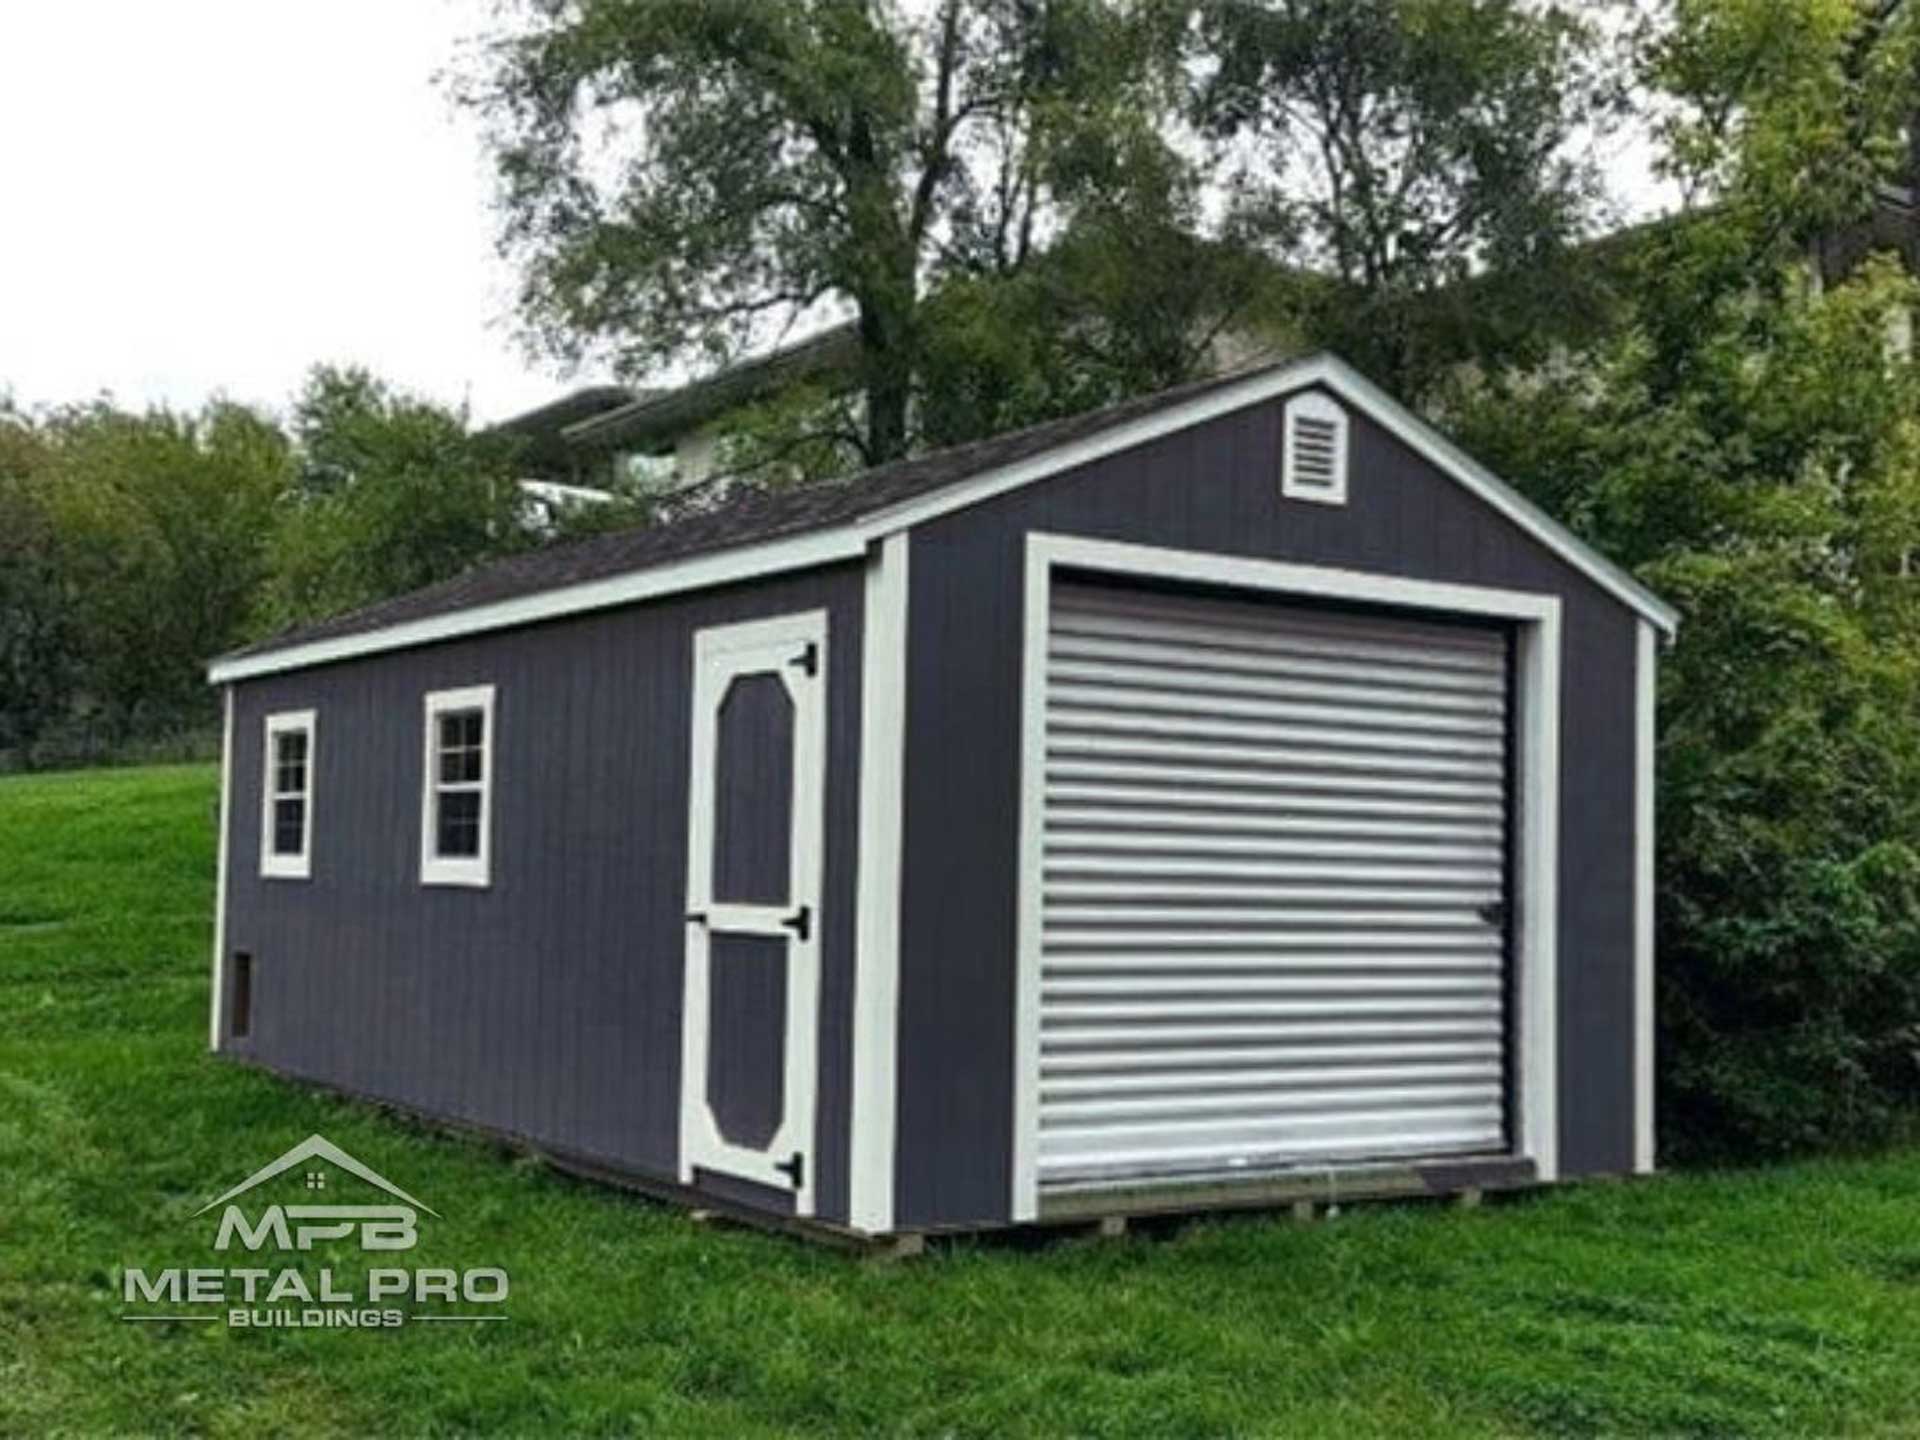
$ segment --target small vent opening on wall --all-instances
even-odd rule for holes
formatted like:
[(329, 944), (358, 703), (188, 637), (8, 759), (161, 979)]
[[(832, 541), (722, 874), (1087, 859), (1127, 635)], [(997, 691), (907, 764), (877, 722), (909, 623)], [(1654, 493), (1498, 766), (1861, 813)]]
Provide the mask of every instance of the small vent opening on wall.
[(251, 1011), (253, 955), (246, 951), (235, 951), (233, 955), (233, 971), (229, 1018), (229, 1035), (237, 1040), (249, 1038), (251, 1026)]
[(1283, 495), (1288, 498), (1343, 505), (1347, 497), (1348, 447), (1348, 418), (1343, 408), (1328, 396), (1315, 392), (1292, 397), (1284, 408)]

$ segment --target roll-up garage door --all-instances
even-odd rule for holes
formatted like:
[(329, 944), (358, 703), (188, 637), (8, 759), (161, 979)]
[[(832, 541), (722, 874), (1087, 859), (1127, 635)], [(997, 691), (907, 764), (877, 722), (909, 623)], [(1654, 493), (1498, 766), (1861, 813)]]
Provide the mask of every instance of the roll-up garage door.
[(1503, 1150), (1505, 1143), (1509, 634), (1497, 629), (1058, 581), (1053, 592), (1047, 675), (1039, 1160), (1042, 1183)]

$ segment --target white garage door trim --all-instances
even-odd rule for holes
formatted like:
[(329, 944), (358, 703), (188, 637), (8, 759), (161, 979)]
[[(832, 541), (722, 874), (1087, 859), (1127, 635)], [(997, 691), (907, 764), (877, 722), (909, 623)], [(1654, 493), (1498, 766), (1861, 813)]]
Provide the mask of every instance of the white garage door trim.
[(1518, 715), (1513, 806), (1519, 875), (1514, 935), (1517, 1089), (1515, 1153), (1531, 1161), (1541, 1181), (1557, 1178), (1556, 946), (1560, 672), (1562, 655), (1560, 601), (1555, 595), (1393, 578), (1353, 571), (1037, 533), (1028, 536), (1026, 567), (1016, 1021), (1014, 1147), (1011, 1206), (1014, 1221), (1039, 1218), (1040, 1038), (1047, 665), (1054, 573), (1060, 566), (1121, 577), (1140, 576), (1225, 586), (1279, 597), (1386, 604), (1411, 610), (1496, 618), (1517, 624), (1514, 704)]

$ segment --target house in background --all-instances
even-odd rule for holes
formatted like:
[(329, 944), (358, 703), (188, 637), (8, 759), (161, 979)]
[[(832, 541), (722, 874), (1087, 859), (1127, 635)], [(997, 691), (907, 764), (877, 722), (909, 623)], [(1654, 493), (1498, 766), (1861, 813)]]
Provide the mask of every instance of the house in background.
[[(1653, 1165), (1653, 671), (1675, 613), (1342, 362), (1324, 355), (1220, 378), (831, 482), (735, 494), (679, 520), (526, 553), (216, 660), (227, 714), (210, 1042), (223, 1055), (526, 1142), (579, 1170), (774, 1222), (867, 1237), (1300, 1200), (1451, 1192), (1647, 1170)], [(588, 420), (630, 437), (646, 397), (603, 408)]]
[[(493, 429), (524, 443), (524, 489), (535, 504), (550, 508), (601, 501), (613, 493), (636, 490), (662, 496), (688, 495), (725, 476), (722, 432), (730, 416), (811, 380), (845, 378), (859, 359), (857, 329), (847, 321), (678, 387), (589, 386), (498, 423)], [(1846, 275), (1873, 251), (1898, 254), (1910, 272), (1920, 275), (1920, 208), (1912, 182), (1879, 185), (1871, 217), (1822, 236), (1808, 249), (1808, 269), (1817, 282), (1830, 283)], [(1572, 349), (1607, 327), (1619, 304), (1614, 288), (1645, 237), (1668, 225), (1687, 223), (1684, 213), (1600, 238), (1582, 248), (1592, 288), (1557, 317)], [(1272, 314), (1264, 324), (1228, 328), (1209, 345), (1202, 374), (1222, 374), (1300, 347), (1298, 334)], [(1432, 297), (1436, 310), (1473, 311), (1477, 289), (1490, 277), (1477, 277)], [(1911, 349), (1912, 317), (1897, 317), (1889, 341), (1903, 355)], [(1301, 272), (1280, 268), (1275, 283), (1297, 288)], [(700, 497), (703, 504), (718, 500), (721, 487)], [(1920, 175), (1920, 141), (1916, 141), (1915, 175)]]
[(728, 416), (810, 378), (851, 368), (857, 354), (857, 337), (851, 324), (842, 324), (677, 388), (588, 387), (498, 423), (494, 432), (518, 439), (523, 446), (524, 489), (559, 503), (589, 502), (618, 491), (668, 496), (692, 490), (719, 475), (721, 460), (720, 425)]

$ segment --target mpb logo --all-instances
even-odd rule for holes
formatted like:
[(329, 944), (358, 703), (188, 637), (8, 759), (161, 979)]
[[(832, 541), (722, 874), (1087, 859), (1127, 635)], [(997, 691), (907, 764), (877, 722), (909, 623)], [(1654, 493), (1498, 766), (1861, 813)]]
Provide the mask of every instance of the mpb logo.
[[(417, 1212), (438, 1213), (316, 1133), (202, 1208), (197, 1215), (226, 1203), (214, 1243), (215, 1250), (227, 1250), (236, 1239), (249, 1251), (258, 1251), (271, 1239), (279, 1250), (310, 1250), (315, 1243), (346, 1239), (359, 1229), (362, 1250), (396, 1251), (414, 1248)], [(228, 1202), (292, 1169), (314, 1160), (326, 1161), (406, 1203), (397, 1205), (268, 1205), (251, 1226), (240, 1205)], [(309, 1190), (324, 1190), (326, 1173), (315, 1170), (306, 1176)]]
[[(412, 1321), (498, 1321), (510, 1287), (506, 1271), (498, 1267), (368, 1267), (362, 1277), (323, 1264), (310, 1274), (296, 1258), (303, 1252), (355, 1243), (361, 1252), (388, 1253), (411, 1250), (417, 1245), (419, 1213), (439, 1218), (438, 1212), (316, 1133), (196, 1211), (196, 1217), (221, 1210), (211, 1247), (219, 1253), (276, 1251), (293, 1261), (275, 1268), (242, 1264), (223, 1268), (173, 1267), (151, 1272), (129, 1266), (123, 1270), (123, 1299), (130, 1305), (164, 1306), (164, 1312), (132, 1310), (120, 1315), (125, 1321), (224, 1321), (233, 1328), (395, 1328)], [(374, 1189), (374, 1203), (329, 1203), (321, 1198), (340, 1174)], [(310, 1202), (248, 1195), (296, 1170)], [(463, 1303), (476, 1308), (459, 1311), (436, 1307)]]

